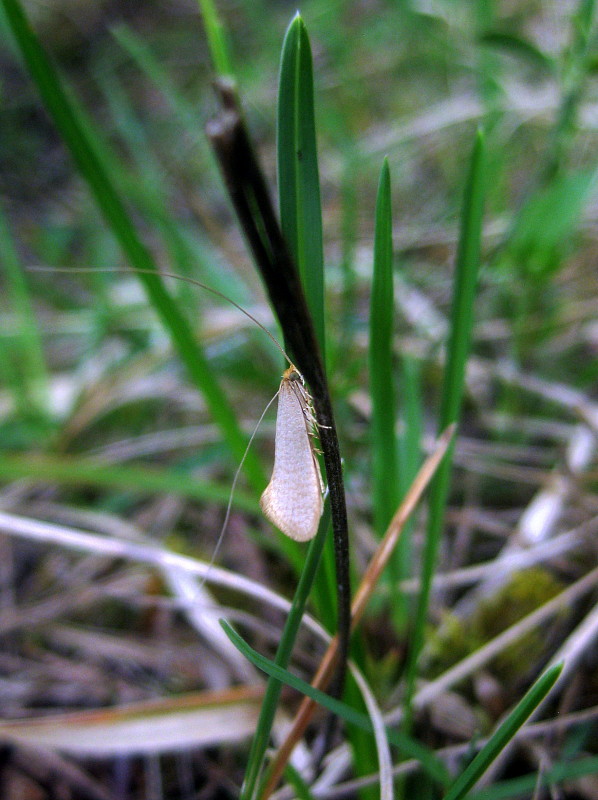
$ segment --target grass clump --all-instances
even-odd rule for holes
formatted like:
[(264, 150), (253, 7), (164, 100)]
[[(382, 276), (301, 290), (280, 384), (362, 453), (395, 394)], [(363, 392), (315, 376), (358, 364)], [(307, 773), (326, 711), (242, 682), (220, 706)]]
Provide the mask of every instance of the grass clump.
[[(297, 795), (443, 799), (541, 796), (544, 789), (566, 800), (594, 800), (584, 780), (597, 774), (595, 679), (588, 656), (596, 641), (595, 503), (590, 491), (596, 464), (596, 235), (593, 219), (598, 147), (593, 90), (596, 42), (595, 2), (514, 4), (434, 2), (373, 5), (312, 0), (291, 21), (285, 4), (261, 3), (167, 5), (48, 7), (44, 16), (29, 18), (19, 0), (0, 0), (6, 143), (0, 156), (0, 628), (4, 695), (5, 794), (172, 800), (237, 796), (265, 800), (281, 779)], [(284, 369), (280, 352), (261, 328), (220, 297), (169, 277), (176, 273), (195, 279), (239, 303), (289, 350), (313, 397), (330, 494), (317, 538), (304, 548), (273, 531), (260, 514), (259, 500), (272, 466), (274, 411), (268, 413), (244, 460), (246, 444)], [(215, 565), (209, 563), (239, 468), (226, 535)], [(448, 698), (459, 717), (451, 727), (438, 713)], [(276, 178), (280, 215), (269, 200)], [(332, 726), (314, 703), (342, 720)]]

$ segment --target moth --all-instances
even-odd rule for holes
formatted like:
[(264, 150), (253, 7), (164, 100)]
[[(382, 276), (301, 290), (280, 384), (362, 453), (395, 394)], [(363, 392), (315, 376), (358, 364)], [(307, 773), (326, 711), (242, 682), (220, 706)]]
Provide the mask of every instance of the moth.
[(278, 394), (278, 407), (276, 424), (274, 465), (271, 480), (260, 498), (260, 506), (266, 518), (280, 530), (294, 540), (302, 542), (311, 540), (316, 534), (323, 509), (323, 481), (312, 440), (316, 427), (310, 397), (305, 387), (303, 377), (292, 364), (283, 374)]
[[(199, 287), (229, 302), (264, 331), (280, 351), (290, 366), (283, 374), (278, 393), (278, 408), (276, 425), (274, 466), (271, 479), (260, 499), (260, 506), (266, 518), (282, 532), (298, 542), (309, 541), (316, 535), (323, 509), (324, 486), (313, 440), (317, 427), (310, 395), (306, 389), (303, 377), (276, 339), (252, 314), (226, 295), (199, 281), (184, 276), (161, 271), (161, 276), (178, 279)], [(257, 426), (248, 443), (247, 449), (235, 475), (221, 533), (213, 555), (213, 560), (219, 548), (229, 518), (234, 490), (244, 461), (257, 430)], [(121, 272), (116, 268), (48, 268), (48, 271), (89, 272)], [(152, 270), (136, 269), (129, 272), (153, 274)], [(258, 422), (258, 427), (270, 405), (269, 403)], [(47, 271), (42, 267), (33, 267), (34, 271)]]

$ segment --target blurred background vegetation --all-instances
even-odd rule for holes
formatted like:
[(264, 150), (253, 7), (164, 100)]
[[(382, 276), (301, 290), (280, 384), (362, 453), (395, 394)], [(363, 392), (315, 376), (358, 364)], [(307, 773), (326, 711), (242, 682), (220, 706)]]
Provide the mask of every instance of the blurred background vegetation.
[[(368, 332), (376, 187), (382, 158), (387, 154), (392, 181), (399, 495), (405, 492), (435, 432), (461, 202), (474, 131), (483, 124), (487, 143), (487, 197), (473, 348), (448, 512), (420, 677), (433, 681), (481, 650), (524, 617), (552, 602), (551, 611), (521, 637), (507, 640), (416, 709), (415, 733), (432, 751), (454, 746), (447, 765), (456, 769), (468, 760), (470, 741), (485, 735), (555, 654), (571, 655), (568, 683), (545, 713), (547, 732), (512, 749), (475, 797), (532, 797), (538, 774), (562, 799), (598, 797), (596, 599), (596, 456), (598, 348), (597, 195), (598, 94), (595, 10), (590, 0), (394, 0), (309, 0), (300, 9), (312, 43), (324, 232), (328, 369), (344, 461), (356, 577), (373, 550), (370, 415)], [(235, 796), (257, 698), (230, 694), (235, 683), (252, 692), (260, 680), (214, 628), (224, 609), (271, 653), (281, 621), (280, 609), (239, 598), (231, 587), (218, 586), (211, 626), (194, 611), (207, 602), (187, 573), (136, 562), (134, 544), (210, 560), (239, 458), (182, 367), (156, 313), (133, 275), (23, 69), (5, 20), (0, 15), (0, 511), (53, 524), (41, 542), (13, 535), (0, 539), (1, 730), (14, 737), (9, 720), (22, 717), (41, 725), (19, 728), (16, 749), (1, 758), (4, 797), (53, 797), (61, 774), (67, 797), (177, 798)], [(201, 280), (240, 303), (275, 332), (273, 319), (235, 223), (203, 128), (216, 109), (212, 69), (197, 4), (193, 2), (56, 2), (24, 4), (35, 30), (68, 87), (142, 237), (162, 269)], [(282, 359), (265, 335), (235, 309), (187, 283), (167, 281), (243, 431), (248, 435), (278, 385)], [(291, 2), (219, 2), (246, 116), (273, 187), (275, 177), (275, 108), (281, 42), (296, 7)], [(220, 561), (235, 573), (289, 597), (302, 560), (258, 515), (259, 492), (272, 462), (273, 413), (258, 432), (252, 461), (238, 487)], [(402, 558), (402, 591), (384, 581), (362, 633), (360, 662), (385, 711), (399, 705), (426, 512), (414, 519)], [(80, 556), (65, 548), (66, 533), (75, 528), (130, 543), (123, 559), (89, 542)], [(152, 707), (140, 705), (137, 733), (121, 728), (120, 705), (164, 699), (157, 716), (173, 723), (163, 742)], [(97, 729), (63, 718), (47, 732), (38, 717), (110, 706)], [(219, 691), (236, 712), (224, 724), (203, 717), (206, 691)], [(319, 650), (306, 635), (295, 667), (309, 678)], [(119, 269), (125, 274), (28, 271), (39, 267)], [(439, 788), (416, 773), (417, 797), (441, 797)], [(352, 773), (346, 769), (329, 784), (330, 795)], [(366, 755), (353, 773), (376, 772)]]

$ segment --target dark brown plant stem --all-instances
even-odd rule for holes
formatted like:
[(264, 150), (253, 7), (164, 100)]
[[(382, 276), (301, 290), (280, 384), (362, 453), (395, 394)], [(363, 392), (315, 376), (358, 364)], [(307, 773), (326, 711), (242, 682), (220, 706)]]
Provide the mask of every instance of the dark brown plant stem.
[(224, 109), (208, 124), (207, 131), (218, 160), (232, 202), (284, 335), (286, 345), (294, 362), (306, 380), (312, 395), (329, 488), (333, 528), (337, 579), (339, 658), (334, 684), (334, 694), (340, 696), (344, 686), (350, 631), (350, 589), (348, 535), (346, 509), (340, 453), (327, 381), (313, 325), (297, 269), (285, 242), (271, 200), (269, 191), (238, 107), (233, 87), (222, 82), (217, 85)]

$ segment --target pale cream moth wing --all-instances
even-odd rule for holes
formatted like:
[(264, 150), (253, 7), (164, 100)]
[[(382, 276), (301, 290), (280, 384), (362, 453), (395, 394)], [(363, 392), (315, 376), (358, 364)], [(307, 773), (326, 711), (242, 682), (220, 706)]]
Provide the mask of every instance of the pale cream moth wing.
[(274, 465), (271, 480), (261, 497), (260, 504), (266, 518), (285, 534), (296, 541), (308, 541), (316, 535), (323, 508), (322, 490), (323, 484), (318, 462), (313, 450), (310, 429), (314, 422), (307, 393), (300, 374), (293, 366), (285, 371), (279, 390), (276, 428)]

